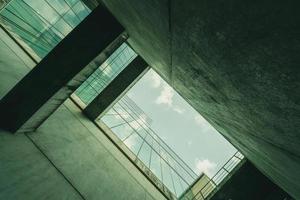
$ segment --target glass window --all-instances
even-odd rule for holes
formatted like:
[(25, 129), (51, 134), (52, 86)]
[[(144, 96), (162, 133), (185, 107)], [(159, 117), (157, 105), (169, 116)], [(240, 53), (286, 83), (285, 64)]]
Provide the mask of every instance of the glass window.
[(76, 27), (80, 22), (80, 20), (78, 16), (71, 10), (67, 10), (69, 11), (64, 15), (63, 19), (64, 18), (72, 28)]
[[(97, 70), (90, 76), (88, 78), (75, 92), (75, 93), (86, 105), (92, 101), (114, 78), (138, 55), (125, 43), (123, 43), (105, 62), (101, 64)], [(121, 57), (123, 57), (123, 61), (121, 61)]]
[(125, 140), (124, 139), (124, 143), (136, 156), (138, 152), (143, 141), (141, 137), (138, 134), (134, 133), (130, 136)]
[[(33, 57), (41, 59), (45, 56), (77, 25), (90, 13), (90, 10), (77, 0), (73, 1), (47, 0), (12, 0), (5, 8), (1, 10), (0, 17), (2, 25), (17, 36), (14, 37), (21, 39), (24, 43), (24, 49), (32, 48), (29, 51)], [(71, 10), (76, 9), (75, 13)]]
[(127, 124), (122, 124), (124, 125), (117, 126), (114, 128), (112, 128), (113, 131), (118, 137), (119, 138), (122, 140), (126, 139), (129, 135), (130, 135), (135, 131)]
[(151, 155), (151, 160), (150, 169), (157, 177), (157, 178), (161, 180), (161, 166), (160, 161), (161, 163), (160, 159), (161, 159), (159, 155), (154, 151), (153, 151)]
[(138, 155), (138, 158), (149, 168), (150, 161), (150, 157), (151, 149), (150, 145), (149, 145), (145, 142), (144, 142)]
[(66, 22), (63, 18), (60, 18), (54, 25), (54, 29), (59, 33), (61, 37), (59, 38), (63, 38), (63, 36), (64, 36), (71, 32), (72, 31), (72, 27), (67, 23)]
[(89, 13), (84, 5), (79, 1), (80, 2), (77, 2), (75, 6), (74, 5), (73, 10), (80, 19), (83, 20)]
[(48, 4), (56, 10), (56, 13), (57, 11), (60, 15), (64, 15), (70, 8), (68, 4), (63, 0), (47, 0)]

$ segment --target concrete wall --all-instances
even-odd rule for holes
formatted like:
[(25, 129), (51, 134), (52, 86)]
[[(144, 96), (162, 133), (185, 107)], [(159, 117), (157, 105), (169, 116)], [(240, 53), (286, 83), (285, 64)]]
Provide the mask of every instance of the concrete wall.
[[(134, 199), (138, 200), (143, 199), (165, 199), (156, 189), (135, 167), (104, 135), (93, 123), (83, 116), (81, 110), (68, 99), (36, 132), (27, 134), (12, 134), (4, 131), (0, 131), (0, 199), (23, 199), (95, 199), (115, 200), (118, 199)], [(30, 70), (34, 65), (18, 47), (0, 30), (0, 97), (3, 97), (8, 90)]]
[(285, 192), (266, 177), (259, 171), (247, 160), (231, 177), (209, 200), (226, 200), (231, 199), (236, 200), (234, 199), (251, 200), (291, 200), (292, 198)]
[(125, 27), (131, 38), (129, 41), (133, 48), (161, 75), (201, 114), (223, 135), (264, 173), (296, 198), (300, 199), (300, 109), (299, 105), (300, 99), (300, 59), (299, 55), (300, 49), (300, 17), (299, 10), (300, 2), (296, 0), (281, 1), (277, 0), (244, 1), (236, 0), (225, 1), (197, 0), (184, 1), (180, 0), (128, 0), (125, 5), (122, 0), (101, 0)]

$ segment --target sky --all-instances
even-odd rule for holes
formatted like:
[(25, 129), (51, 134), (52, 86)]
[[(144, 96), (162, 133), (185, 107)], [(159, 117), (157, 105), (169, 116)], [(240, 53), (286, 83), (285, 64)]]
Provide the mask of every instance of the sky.
[(203, 172), (209, 176), (212, 177), (222, 166), (237, 150), (219, 133), (196, 111), (175, 91), (157, 74), (154, 70), (150, 69), (130, 90), (127, 94), (153, 121), (151, 127), (197, 174)]

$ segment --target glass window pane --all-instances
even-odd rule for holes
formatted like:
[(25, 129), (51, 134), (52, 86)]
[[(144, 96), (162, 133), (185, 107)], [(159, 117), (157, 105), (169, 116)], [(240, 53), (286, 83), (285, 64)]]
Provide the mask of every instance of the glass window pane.
[(105, 115), (102, 119), (102, 120), (108, 127), (112, 128), (119, 125), (123, 124), (126, 122), (122, 119), (121, 118), (121, 117), (117, 115)]
[(28, 5), (34, 10), (35, 10), (36, 14), (37, 14), (43, 19), (49, 23), (55, 23), (59, 18), (60, 17), (56, 11), (51, 7), (49, 5), (46, 1), (42, 1), (40, 0), (39, 1), (35, 0), (28, 0), (25, 2), (24, 0), (24, 3)]
[(161, 180), (161, 172), (160, 157), (155, 151), (152, 151), (151, 162), (150, 169), (157, 177), (157, 178)]
[[(90, 10), (81, 3), (75, 4), (79, 1), (69, 1), (69, 2), (62, 0), (13, 0), (0, 12), (1, 22), (8, 30), (17, 35), (24, 42), (20, 42), (24, 47), (26, 49), (31, 48), (31, 50), (27, 50), (38, 60), (42, 59), (49, 52), (77, 25), (86, 17)], [(76, 9), (80, 15), (80, 18), (71, 10), (73, 9), (70, 5), (76, 6)]]
[(150, 146), (146, 143), (144, 142), (138, 156), (138, 157), (149, 169), (150, 158), (150, 154), (151, 150)]
[(124, 125), (118, 126), (112, 129), (115, 134), (122, 140), (123, 140), (127, 137), (132, 133), (133, 133), (134, 130), (127, 124), (122, 124)]
[(78, 2), (78, 0), (63, 0), (70, 5), (71, 6), (72, 6)]
[[(133, 50), (125, 43), (123, 43), (104, 63), (100, 65), (98, 69), (76, 90), (75, 93), (86, 105), (92, 101), (116, 76), (131, 62), (131, 60), (137, 56)], [(96, 91), (96, 93), (90, 94), (90, 97), (88, 101), (87, 98), (82, 97), (83, 93), (82, 92), (84, 86), (84, 90), (89, 90), (88, 87), (91, 88)], [(120, 60), (120, 56), (123, 55), (124, 53), (126, 59), (121, 62)], [(130, 51), (130, 54), (126, 53)], [(117, 63), (117, 60), (119, 64), (115, 64)]]
[(73, 10), (76, 14), (81, 20), (83, 19), (90, 13), (80, 1), (73, 7)]
[(70, 10), (64, 15), (63, 19), (64, 18), (69, 25), (73, 28), (77, 26), (80, 22), (79, 18), (75, 14), (72, 10)]
[(61, 15), (65, 14), (70, 8), (66, 2), (62, 0), (47, 0), (47, 1), (56, 11), (57, 12)]
[(175, 195), (175, 192), (173, 188), (173, 186), (171, 174), (170, 168), (168, 164), (163, 160), (161, 160), (162, 162), (161, 161), (162, 165), (162, 173), (164, 186), (165, 185), (167, 186), (169, 190), (173, 191)]
[(141, 137), (135, 133), (133, 134), (124, 141), (124, 144), (136, 155), (138, 152), (143, 141)]

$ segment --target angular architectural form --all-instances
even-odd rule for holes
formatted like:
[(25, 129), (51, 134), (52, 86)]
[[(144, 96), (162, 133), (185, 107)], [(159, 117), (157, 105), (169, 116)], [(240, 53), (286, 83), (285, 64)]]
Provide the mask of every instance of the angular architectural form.
[[(299, 55), (300, 47), (300, 25), (299, 2), (292, 0), (285, 2), (263, 0), (258, 2), (233, 0), (228, 2), (203, 0), (195, 1), (129, 0), (125, 2), (118, 0), (12, 0), (0, 2), (0, 158), (0, 199), (103, 199), (107, 200), (124, 199), (163, 199), (201, 200), (242, 199), (279, 200), (300, 199), (300, 139), (299, 135), (300, 121), (299, 97), (300, 85)], [(152, 120), (126, 93), (150, 67), (156, 71), (192, 106), (239, 150), (213, 175), (195, 173), (163, 140), (151, 127)]]

